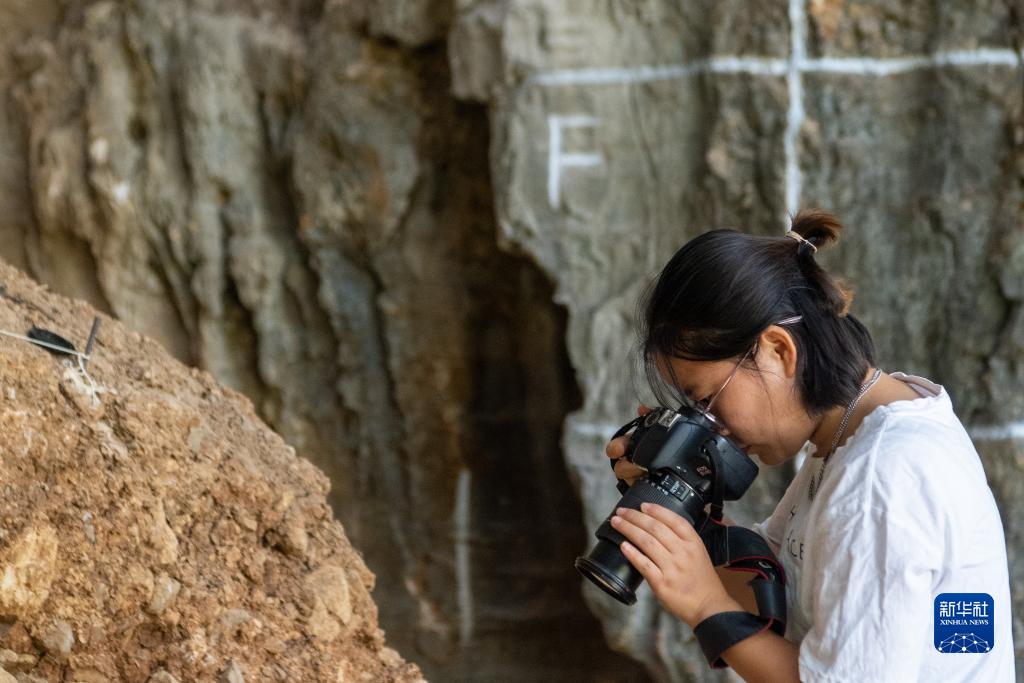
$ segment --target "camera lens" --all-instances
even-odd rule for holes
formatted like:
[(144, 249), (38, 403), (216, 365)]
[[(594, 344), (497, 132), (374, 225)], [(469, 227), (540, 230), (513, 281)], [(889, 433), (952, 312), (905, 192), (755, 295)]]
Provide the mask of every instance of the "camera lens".
[[(620, 545), (626, 538), (612, 527), (609, 518), (603, 522), (596, 532), (598, 543), (587, 555), (577, 558), (574, 565), (585, 576), (614, 598), (628, 605), (636, 603), (635, 591), (644, 578), (629, 562), (621, 552)], [(629, 489), (616, 506), (639, 510), (642, 503), (649, 502), (656, 503), (681, 515), (694, 524), (703, 516), (704, 501), (699, 493), (677, 476), (668, 471), (645, 475)]]
[(633, 605), (636, 601), (635, 591), (643, 579), (641, 574), (629, 563), (615, 544), (606, 539), (600, 539), (594, 549), (586, 556), (577, 557), (575, 567), (602, 590), (626, 605)]

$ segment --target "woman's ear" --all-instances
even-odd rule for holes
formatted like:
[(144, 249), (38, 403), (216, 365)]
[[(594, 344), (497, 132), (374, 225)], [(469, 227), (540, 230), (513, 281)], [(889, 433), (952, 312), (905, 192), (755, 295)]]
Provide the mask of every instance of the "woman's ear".
[(797, 363), (797, 348), (791, 335), (783, 327), (776, 325), (771, 325), (762, 332), (758, 339), (758, 365), (765, 365), (782, 376), (792, 378), (796, 375)]

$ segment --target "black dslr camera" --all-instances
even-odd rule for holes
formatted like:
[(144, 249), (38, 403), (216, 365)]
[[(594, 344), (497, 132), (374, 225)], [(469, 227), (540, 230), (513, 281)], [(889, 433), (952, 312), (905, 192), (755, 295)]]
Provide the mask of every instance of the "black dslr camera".
[[(619, 489), (624, 494), (613, 510), (622, 507), (639, 510), (643, 502), (657, 503), (687, 518), (699, 532), (706, 522), (705, 507), (711, 502), (713, 515), (720, 519), (723, 500), (738, 500), (747, 490), (759, 472), (757, 465), (729, 439), (715, 431), (713, 422), (693, 409), (683, 406), (677, 412), (666, 408), (657, 409), (624, 425), (612, 438), (617, 438), (633, 430), (624, 457), (648, 471), (630, 487), (620, 481)], [(611, 526), (609, 515), (596, 531), (598, 542), (588, 555), (576, 558), (575, 566), (585, 576), (622, 603), (632, 605), (636, 600), (635, 591), (644, 578), (621, 553), (620, 544), (626, 539)]]

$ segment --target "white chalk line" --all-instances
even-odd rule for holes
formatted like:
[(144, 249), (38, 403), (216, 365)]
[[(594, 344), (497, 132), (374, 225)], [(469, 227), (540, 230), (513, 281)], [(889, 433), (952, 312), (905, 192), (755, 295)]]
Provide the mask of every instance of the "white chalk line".
[[(791, 57), (787, 74), (788, 105), (787, 110), (786, 129), (784, 134), (785, 184), (785, 206), (788, 214), (794, 215), (799, 206), (799, 199), (802, 189), (802, 178), (799, 167), (798, 142), (799, 134), (805, 119), (805, 111), (803, 103), (803, 89), (801, 65), (806, 61), (806, 47), (805, 43), (806, 23), (805, 9), (803, 0), (790, 0), (789, 11), (791, 42)], [(783, 225), (788, 225), (784, 217)]]
[(644, 65), (633, 67), (603, 67), (572, 69), (557, 69), (535, 73), (525, 79), (525, 84), (546, 87), (589, 85), (625, 85), (674, 80), (705, 73), (786, 76), (790, 71), (791, 64), (801, 73), (834, 73), (839, 74), (885, 76), (930, 68), (950, 66), (1020, 66), (1024, 55), (1009, 49), (978, 49), (967, 51), (943, 51), (931, 55), (887, 58), (841, 57), (806, 58), (801, 60), (763, 57), (716, 57), (697, 60), (686, 64), (656, 66)]
[(620, 67), (608, 67), (553, 70), (533, 74), (525, 80), (525, 84), (547, 87), (589, 85), (616, 85), (637, 84), (673, 80), (709, 72), (716, 73), (748, 73), (766, 75), (783, 75), (789, 67), (786, 60), (755, 58), (727, 58), (697, 60), (688, 64), (656, 66)]
[(982, 425), (969, 427), (968, 431), (972, 439), (987, 441), (1010, 440), (1020, 439), (1024, 441), (1024, 421), (1007, 423), (1000, 425)]
[(458, 475), (454, 516), (454, 549), (457, 592), (456, 596), (459, 612), (460, 643), (467, 646), (472, 638), (474, 623), (470, 555), (471, 527), (471, 471), (463, 468)]

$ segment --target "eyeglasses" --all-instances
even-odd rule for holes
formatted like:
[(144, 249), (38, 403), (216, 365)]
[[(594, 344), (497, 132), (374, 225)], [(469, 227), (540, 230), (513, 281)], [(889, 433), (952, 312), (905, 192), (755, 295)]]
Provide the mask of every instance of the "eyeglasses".
[(694, 407), (701, 415), (712, 423), (717, 428), (723, 428), (724, 424), (715, 415), (710, 412), (715, 402), (737, 373), (742, 363), (746, 361), (756, 347), (756, 342), (741, 358), (719, 389), (708, 399), (694, 402)]
[[(707, 401), (703, 400), (695, 402), (693, 407), (705, 418), (709, 420), (718, 429), (724, 428), (722, 421), (710, 412), (715, 402), (737, 373), (740, 367), (757, 347), (756, 342), (741, 358), (719, 389)], [(800, 321), (803, 317), (799, 315), (783, 319), (774, 324), (779, 325), (785, 325), (795, 323)]]

